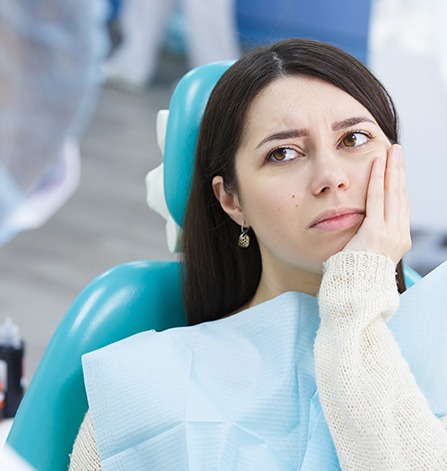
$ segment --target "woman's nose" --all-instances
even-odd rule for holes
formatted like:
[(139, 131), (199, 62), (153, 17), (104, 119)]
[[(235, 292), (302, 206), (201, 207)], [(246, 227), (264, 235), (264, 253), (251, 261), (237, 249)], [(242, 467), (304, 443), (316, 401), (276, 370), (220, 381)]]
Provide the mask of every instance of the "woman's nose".
[(311, 184), (312, 186), (312, 192), (317, 196), (330, 191), (346, 191), (350, 185), (350, 181), (344, 165), (334, 156), (322, 159), (315, 163), (314, 172), (314, 176)]

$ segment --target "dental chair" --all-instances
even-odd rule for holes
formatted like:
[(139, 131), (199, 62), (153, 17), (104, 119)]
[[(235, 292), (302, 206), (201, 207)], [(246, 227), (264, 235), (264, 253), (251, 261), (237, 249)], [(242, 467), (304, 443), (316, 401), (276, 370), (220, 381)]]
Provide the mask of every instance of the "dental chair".
[[(160, 330), (187, 324), (181, 296), (179, 263), (174, 261), (138, 261), (117, 266), (92, 281), (78, 297), (56, 330), (24, 397), (13, 423), (7, 442), (15, 451), (38, 471), (67, 470), (71, 450), (80, 425), (88, 408), (81, 367), (81, 358), (83, 354), (142, 331), (151, 329)], [(182, 226), (191, 181), (195, 149), (200, 121), (210, 93), (218, 79), (231, 64), (227, 62), (219, 62), (195, 69), (187, 74), (178, 84), (171, 99), (169, 112), (161, 115), (167, 121), (164, 152), (164, 193), (173, 226), (178, 228)], [(408, 286), (420, 277), (408, 268), (406, 272)]]

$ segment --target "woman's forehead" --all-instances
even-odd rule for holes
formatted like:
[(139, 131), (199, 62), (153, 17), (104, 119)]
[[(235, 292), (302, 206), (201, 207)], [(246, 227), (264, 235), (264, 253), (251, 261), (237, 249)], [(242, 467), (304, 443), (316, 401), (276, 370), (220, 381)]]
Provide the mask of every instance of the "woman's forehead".
[(321, 126), (344, 120), (356, 116), (364, 116), (376, 122), (371, 114), (363, 105), (350, 95), (336, 86), (317, 78), (302, 76), (290, 76), (276, 79), (267, 86), (259, 93), (248, 107), (244, 127), (244, 140), (255, 134), (264, 133), (282, 126), (294, 126), (305, 127), (313, 125)]
[(317, 78), (302, 76), (290, 76), (276, 79), (264, 88), (253, 100), (248, 109), (248, 115), (255, 115), (260, 111), (269, 112), (273, 115), (280, 113), (286, 114), (290, 113), (305, 116), (312, 113), (331, 116), (338, 113), (348, 112), (351, 110), (363, 110), (369, 113), (363, 105), (348, 93), (332, 84)]

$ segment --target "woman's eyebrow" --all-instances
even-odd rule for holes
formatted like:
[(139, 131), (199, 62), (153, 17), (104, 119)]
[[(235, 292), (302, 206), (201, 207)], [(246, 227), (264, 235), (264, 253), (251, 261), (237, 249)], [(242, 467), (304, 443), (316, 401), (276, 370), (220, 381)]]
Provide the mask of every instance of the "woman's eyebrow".
[(309, 129), (292, 129), (278, 132), (270, 135), (266, 137), (260, 142), (256, 148), (257, 149), (266, 143), (272, 141), (277, 140), (281, 140), (293, 138), (297, 138), (309, 135)]
[[(304, 128), (299, 128), (297, 129), (293, 129), (281, 131), (272, 134), (266, 137), (257, 145), (256, 149), (268, 142), (276, 140), (282, 140), (286, 139), (303, 137), (309, 135), (309, 130)], [(374, 124), (376, 124), (373, 120), (365, 116), (356, 116), (332, 123), (332, 130), (336, 131), (354, 126), (360, 123), (367, 122)]]
[(359, 116), (355, 117), (351, 117), (341, 121), (337, 121), (333, 123), (331, 127), (333, 131), (337, 131), (354, 126), (360, 123), (367, 122), (369, 122), (373, 124), (376, 124), (373, 120), (365, 116)]

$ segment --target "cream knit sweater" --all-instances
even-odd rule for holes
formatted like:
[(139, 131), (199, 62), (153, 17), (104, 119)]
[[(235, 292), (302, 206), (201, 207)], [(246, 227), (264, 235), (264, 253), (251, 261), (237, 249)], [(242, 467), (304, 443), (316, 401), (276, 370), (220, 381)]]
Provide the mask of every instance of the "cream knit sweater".
[[(438, 471), (447, 470), (447, 419), (439, 420), (432, 413), (425, 398), (420, 391), (386, 323), (398, 307), (399, 299), (395, 279), (395, 266), (388, 257), (368, 252), (343, 251), (333, 256), (324, 264), (324, 274), (319, 294), (321, 323), (315, 343), (315, 369), (320, 400), (336, 447), (341, 467), (345, 471), (416, 471), (421, 470)], [(91, 419), (87, 413), (73, 448), (70, 471), (96, 471), (101, 469)]]
[(400, 354), (399, 348), (386, 323), (398, 307), (399, 299), (395, 279), (395, 266), (388, 257), (367, 252), (345, 251), (332, 256), (324, 265), (324, 274), (319, 295), (319, 301), (321, 322), (315, 344), (315, 369), (320, 400), (337, 452), (341, 467), (345, 471), (375, 470), (382, 471), (406, 470), (411, 471), (424, 470), (436, 471), (447, 470), (447, 432), (442, 422), (433, 415), (407, 364)]

